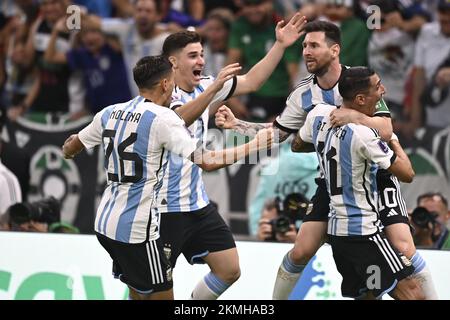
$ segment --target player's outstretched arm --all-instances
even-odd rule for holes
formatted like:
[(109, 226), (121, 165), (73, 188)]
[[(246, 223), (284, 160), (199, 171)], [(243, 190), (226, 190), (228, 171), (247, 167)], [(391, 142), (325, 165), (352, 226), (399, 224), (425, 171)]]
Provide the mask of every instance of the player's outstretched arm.
[(273, 140), (273, 129), (269, 128), (269, 129), (260, 130), (253, 140), (243, 145), (218, 151), (207, 151), (202, 148), (198, 149), (191, 154), (190, 159), (204, 170), (209, 171), (217, 170), (224, 167), (228, 166), (253, 153), (261, 150), (268, 149), (272, 146)]
[(81, 142), (77, 134), (73, 134), (65, 141), (63, 147), (62, 145), (62, 149), (63, 155), (65, 159), (70, 159), (74, 158), (74, 156), (81, 152), (84, 148), (84, 146)]
[(400, 181), (408, 183), (412, 182), (415, 173), (410, 162), (409, 158), (404, 151), (395, 135), (393, 135), (393, 139), (390, 140), (389, 145), (396, 155), (396, 159), (388, 169), (391, 173), (395, 175)]
[(215, 123), (217, 127), (224, 129), (230, 129), (242, 135), (247, 136), (254, 137), (260, 130), (274, 127), (274, 142), (279, 143), (285, 141), (289, 137), (290, 133), (284, 131), (278, 128), (272, 126), (272, 123), (259, 123), (247, 122), (236, 118), (230, 108), (225, 106), (221, 106), (218, 110), (215, 115)]
[(278, 23), (275, 30), (276, 34), (276, 41), (264, 58), (255, 65), (244, 75), (237, 77), (237, 86), (233, 96), (246, 94), (257, 91), (271, 75), (282, 58), (285, 50), (288, 47), (298, 40), (303, 33), (303, 27), (307, 22), (306, 17), (296, 13), (287, 24), (283, 20)]
[(213, 99), (218, 91), (220, 91), (223, 87), (225, 82), (231, 79), (241, 70), (241, 66), (237, 63), (236, 63), (225, 66), (220, 72), (217, 77), (213, 83), (201, 94), (195, 99), (185, 104), (181, 105), (175, 109), (175, 112), (182, 117), (188, 127), (196, 120), (197, 120), (206, 109)]
[(393, 128), (391, 118), (383, 116), (378, 116), (370, 117), (362, 113), (352, 109), (346, 108), (340, 108), (332, 111), (330, 115), (331, 125), (334, 127), (338, 126), (342, 126), (349, 123), (353, 123), (367, 126), (367, 127), (376, 129), (379, 131), (381, 139), (387, 142), (390, 140), (393, 132)]

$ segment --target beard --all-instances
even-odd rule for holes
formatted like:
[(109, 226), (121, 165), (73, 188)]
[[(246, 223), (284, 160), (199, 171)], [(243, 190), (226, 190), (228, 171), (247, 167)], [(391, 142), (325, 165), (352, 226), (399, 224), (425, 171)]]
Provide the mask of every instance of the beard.
[(308, 65), (306, 64), (307, 71), (312, 74), (313, 74), (318, 77), (320, 77), (327, 73), (328, 72), (331, 61), (321, 65), (317, 64), (316, 65), (316, 66), (312, 68), (308, 68)]

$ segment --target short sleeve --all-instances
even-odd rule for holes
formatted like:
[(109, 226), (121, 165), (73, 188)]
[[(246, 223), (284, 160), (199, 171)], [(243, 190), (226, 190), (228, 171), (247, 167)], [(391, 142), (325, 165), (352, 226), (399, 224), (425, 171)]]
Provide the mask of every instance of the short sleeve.
[(296, 133), (303, 125), (306, 119), (307, 113), (302, 107), (302, 99), (300, 90), (295, 90), (287, 99), (285, 108), (282, 113), (278, 116), (274, 122), (274, 125), (280, 129), (286, 132), (292, 133)]
[(424, 25), (422, 28), (416, 41), (415, 47), (414, 58), (414, 66), (417, 67), (424, 68), (426, 64), (425, 57), (426, 47), (428, 43), (426, 39), (425, 31), (429, 30), (425, 30), (427, 26), (428, 25)]
[(387, 169), (391, 166), (392, 162), (395, 158), (395, 154), (384, 141), (382, 141), (377, 131), (367, 127), (362, 126), (358, 126), (357, 134), (356, 134), (358, 146), (357, 147), (363, 156), (367, 159), (372, 161), (377, 164), (383, 169)]
[(91, 123), (79, 132), (78, 136), (80, 140), (86, 149), (90, 149), (102, 143), (102, 139), (103, 127), (101, 122), (102, 116), (106, 109), (104, 109), (97, 113), (94, 117)]
[(314, 118), (312, 113), (310, 113), (306, 118), (304, 125), (301, 127), (298, 133), (302, 141), (309, 143), (314, 143), (313, 140), (313, 118)]
[(168, 150), (184, 158), (188, 158), (197, 148), (197, 139), (194, 138), (192, 134), (186, 126), (184, 122), (175, 112), (171, 111), (171, 112), (158, 117), (158, 128), (157, 126), (159, 142)]
[(235, 75), (233, 78), (225, 82), (221, 90), (218, 91), (213, 98), (210, 104), (211, 105), (225, 101), (232, 97), (235, 91), (237, 84), (237, 78)]

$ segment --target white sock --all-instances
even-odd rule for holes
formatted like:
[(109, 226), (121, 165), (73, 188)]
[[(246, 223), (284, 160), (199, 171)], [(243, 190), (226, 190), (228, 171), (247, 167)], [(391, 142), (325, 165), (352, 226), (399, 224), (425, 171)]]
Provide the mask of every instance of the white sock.
[(297, 265), (293, 263), (289, 256), (289, 251), (284, 257), (282, 263), (279, 268), (278, 271), (274, 287), (272, 299), (275, 300), (288, 300), (289, 296), (291, 293), (301, 275), (302, 272), (306, 265)]
[(420, 255), (417, 251), (411, 259), (411, 261), (415, 269), (413, 276), (418, 279), (419, 282), (426, 300), (438, 300), (437, 292), (436, 292), (430, 271), (429, 270), (424, 259)]
[(230, 284), (224, 282), (211, 272), (210, 272), (199, 282), (192, 292), (190, 299), (193, 300), (215, 300), (225, 291), (229, 288)]

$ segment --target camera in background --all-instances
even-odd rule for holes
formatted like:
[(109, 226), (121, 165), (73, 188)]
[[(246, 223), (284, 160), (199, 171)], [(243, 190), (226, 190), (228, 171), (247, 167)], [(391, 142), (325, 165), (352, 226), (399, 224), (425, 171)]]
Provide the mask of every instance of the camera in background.
[(275, 198), (275, 206), (277, 213), (277, 218), (272, 219), (270, 223), (272, 227), (272, 236), (266, 241), (272, 241), (276, 239), (276, 234), (278, 233), (283, 234), (290, 230), (290, 226), (291, 224), (295, 225), (297, 230), (298, 230), (303, 219), (305, 215), (309, 205), (309, 201), (303, 194), (299, 193), (292, 193), (288, 194), (282, 202), (279, 197)]

